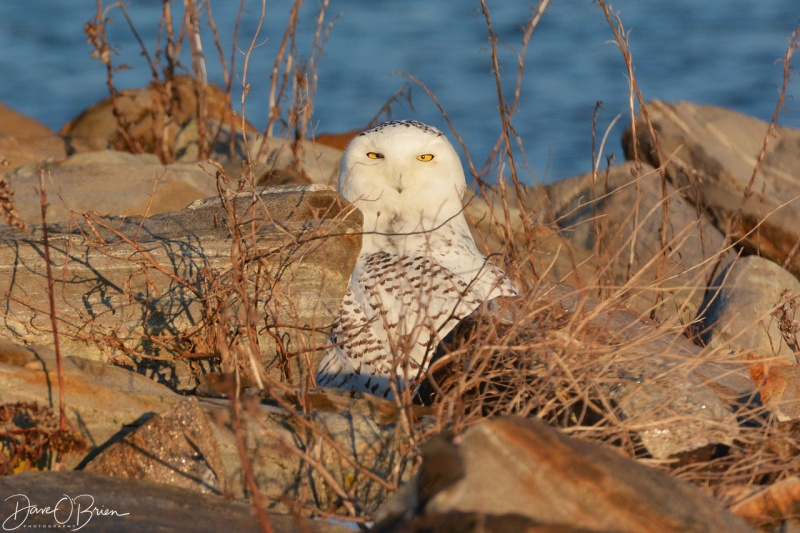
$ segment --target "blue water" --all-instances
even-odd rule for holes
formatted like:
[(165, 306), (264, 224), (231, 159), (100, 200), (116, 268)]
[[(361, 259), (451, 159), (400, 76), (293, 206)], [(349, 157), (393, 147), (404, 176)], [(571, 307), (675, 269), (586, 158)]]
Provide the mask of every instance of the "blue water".
[[(364, 126), (405, 80), (394, 71), (413, 74), (433, 90), (461, 135), (478, 167), (484, 163), (501, 130), (486, 29), (478, 1), (386, 0), (331, 0), (326, 20), (333, 23), (319, 67), (318, 91), (313, 125), (318, 132), (340, 132)], [(788, 39), (800, 19), (800, 3), (796, 0), (669, 0), (617, 0), (612, 3), (629, 33), (637, 80), (646, 99), (682, 100), (725, 106), (768, 121), (775, 109)], [(605, 103), (597, 124), (603, 131), (618, 113), (624, 115), (611, 132), (605, 152), (622, 159), (619, 137), (628, 121), (628, 89), (625, 67), (600, 8), (589, 0), (554, 0), (531, 39), (514, 127), (522, 139), (528, 166), (522, 174), (527, 181), (550, 181), (589, 171), (591, 163), (591, 122), (596, 101)], [(87, 106), (107, 96), (104, 65), (92, 58), (82, 25), (95, 14), (95, 0), (30, 0), (0, 3), (0, 101), (57, 129)], [(267, 19), (248, 71), (247, 117), (258, 126), (266, 124), (268, 78), (291, 4), (288, 0), (267, 1)], [(494, 27), (500, 38), (504, 88), (511, 98), (517, 72), (515, 50), (520, 48), (521, 26), (530, 17), (532, 1), (488, 0)], [(118, 88), (146, 85), (151, 75), (119, 10), (111, 9), (110, 41), (119, 47), (113, 61), (133, 68), (117, 73)], [(127, 8), (151, 54), (155, 51), (161, 0), (127, 0)], [(423, 90), (413, 87), (413, 110), (406, 104), (395, 108), (393, 118), (415, 118), (447, 130), (447, 124)], [(307, 0), (301, 12), (297, 49), (301, 58), (309, 55), (320, 0)], [(212, 1), (215, 19), (229, 60), (237, 2)], [(261, 3), (248, 0), (239, 38), (240, 49), (246, 47), (254, 32)], [(796, 80), (780, 120), (781, 125), (800, 127)], [(213, 42), (206, 33), (204, 43), (210, 80), (221, 82), (222, 76)], [(239, 54), (236, 60), (239, 77), (244, 58)]]

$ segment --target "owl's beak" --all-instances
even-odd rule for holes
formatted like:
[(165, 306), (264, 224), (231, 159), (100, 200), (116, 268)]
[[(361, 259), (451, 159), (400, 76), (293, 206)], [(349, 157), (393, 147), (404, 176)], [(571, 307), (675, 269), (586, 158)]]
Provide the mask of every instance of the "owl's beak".
[(399, 192), (397, 193), (402, 193), (404, 189), (402, 173), (399, 172), (394, 175), (394, 188)]

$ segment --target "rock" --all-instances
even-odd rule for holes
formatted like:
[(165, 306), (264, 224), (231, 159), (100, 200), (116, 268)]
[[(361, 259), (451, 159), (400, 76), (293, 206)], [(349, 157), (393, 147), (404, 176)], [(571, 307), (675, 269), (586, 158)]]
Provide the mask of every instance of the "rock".
[[(800, 130), (778, 126), (770, 139), (765, 157), (754, 180), (753, 172), (767, 132), (768, 123), (722, 108), (681, 102), (672, 104), (656, 100), (647, 104), (648, 113), (658, 137), (658, 154), (642, 117), (636, 119), (639, 158), (655, 166), (664, 164), (671, 183), (707, 211), (720, 231), (729, 232), (734, 240), (740, 239), (745, 248), (785, 266), (793, 274), (800, 275), (800, 255), (797, 244), (800, 240), (800, 231), (796, 223), (800, 215), (800, 180), (796, 171), (800, 153)], [(635, 157), (631, 128), (622, 137), (627, 158)]]
[(718, 275), (704, 302), (700, 315), (701, 320), (698, 327), (702, 341), (711, 348), (753, 351), (765, 357), (779, 357), (797, 364), (797, 354), (800, 350), (800, 344), (797, 337), (798, 329), (796, 313), (800, 283), (794, 276), (771, 261), (755, 256), (739, 258)]
[[(225, 371), (231, 371), (236, 352), (248, 353), (257, 337), (260, 361), (273, 378), (301, 386), (314, 376), (321, 348), (328, 344), (329, 327), (335, 318), (360, 247), (361, 218), (336, 193), (320, 186), (263, 190), (262, 194), (242, 193), (235, 201), (241, 248), (231, 247), (231, 223), (218, 198), (202, 201), (182, 211), (152, 216), (146, 219), (88, 217), (74, 225), (52, 224), (50, 241), (62, 346), (67, 353), (95, 360), (114, 360), (157, 375), (158, 379), (177, 388), (195, 388), (192, 374), (202, 370), (191, 360), (221, 356)], [(41, 345), (52, 344), (40, 228), (27, 235), (0, 229), (0, 289), (8, 298), (0, 338)], [(254, 332), (242, 346), (236, 333), (249, 328)], [(246, 355), (238, 364), (253, 377), (251, 362)], [(242, 274), (230, 273), (234, 261)], [(238, 279), (248, 280), (249, 285), (236, 283)]]
[(578, 528), (562, 525), (545, 524), (521, 515), (488, 515), (477, 513), (448, 512), (431, 515), (419, 515), (401, 523), (391, 524), (384, 524), (373, 530), (379, 533), (503, 533), (509, 532), (522, 533), (606, 533), (597, 529)]
[[(183, 489), (139, 480), (123, 480), (88, 472), (73, 471), (28, 473), (10, 476), (0, 476), (0, 492), (4, 497), (0, 502), (0, 516), (6, 530), (34, 528), (68, 528), (72, 530), (133, 532), (148, 531), (175, 532), (190, 530), (198, 532), (238, 531), (256, 533), (262, 530), (251, 505), (214, 496), (201, 494)], [(313, 533), (344, 533), (352, 530), (343, 526), (291, 516), (270, 513), (268, 517), (273, 530), (277, 533), (292, 533), (298, 531), (307, 531)]]
[[(167, 388), (143, 376), (122, 368), (65, 355), (63, 362), (66, 406), (66, 413), (71, 426), (78, 429), (90, 447), (82, 455), (63, 458), (63, 466), (74, 469), (83, 459), (84, 455), (115, 436), (125, 424), (131, 424), (147, 413), (161, 412), (178, 403), (181, 397)], [(7, 341), (0, 341), (0, 381), (3, 385), (0, 395), (0, 403), (24, 402), (29, 403), (38, 403), (58, 410), (58, 392), (55, 354), (47, 348), (20, 347)]]
[(749, 371), (751, 376), (758, 387), (760, 398), (763, 404), (782, 422), (793, 420), (800, 420), (800, 365), (781, 359), (759, 363), (755, 362), (750, 364)]
[(666, 247), (660, 244), (664, 201), (660, 173), (644, 163), (638, 171), (634, 163), (625, 163), (598, 174), (593, 186), (591, 173), (546, 185), (544, 191), (550, 200), (549, 216), (571, 243), (596, 255), (598, 280), (591, 280), (591, 284), (600, 286), (607, 296), (624, 297), (630, 308), (644, 315), (649, 315), (660, 322), (675, 321), (686, 326), (693, 321), (702, 302), (706, 288), (719, 268), (732, 260), (732, 253), (725, 250), (724, 236), (693, 206), (677, 193), (672, 185), (667, 183), (667, 204)]
[(60, 159), (66, 157), (66, 149), (64, 141), (45, 125), (33, 119), (0, 104), (0, 162), (4, 173), (10, 171), (28, 163), (52, 159)]
[(73, 216), (71, 212), (78, 214), (93, 212), (102, 215), (122, 216), (165, 213), (182, 209), (193, 201), (217, 194), (216, 180), (212, 171), (207, 171), (194, 164), (180, 164), (164, 165), (152, 154), (132, 154), (114, 151), (102, 151), (75, 155), (62, 162), (51, 165), (32, 165), (23, 167), (7, 176), (15, 195), (15, 204), (22, 218), (29, 224), (41, 223), (41, 211), (39, 193), (39, 171), (46, 172), (45, 186), (49, 205), (48, 222), (66, 222)]
[(296, 185), (309, 184), (313, 182), (306, 174), (290, 169), (276, 169), (268, 171), (260, 177), (256, 184), (258, 186)]
[[(209, 157), (221, 165), (230, 176), (236, 179), (242, 175), (247, 182), (251, 181), (259, 186), (287, 183), (299, 184), (314, 183), (336, 186), (338, 178), (338, 167), (342, 154), (341, 150), (306, 140), (294, 140), (276, 137), (264, 139), (259, 133), (248, 133), (244, 136), (238, 130), (232, 134), (230, 128), (222, 124), (218, 135), (213, 139), (207, 139), (211, 150)], [(199, 157), (197, 120), (191, 119), (176, 137), (176, 152), (178, 161), (187, 163), (197, 161)], [(292, 176), (292, 180), (274, 179), (276, 175)]]
[(196, 399), (190, 398), (182, 401), (168, 411), (159, 413), (119, 441), (111, 444), (84, 466), (84, 470), (121, 478), (141, 479), (211, 494), (223, 494), (223, 473), (216, 441), (212, 428)]
[(760, 526), (760, 531), (781, 531), (794, 532), (800, 528), (800, 522), (797, 517), (800, 513), (800, 478), (792, 476), (765, 487), (758, 487), (755, 493), (733, 504), (730, 508), (731, 512), (741, 517), (753, 526)]
[[(229, 95), (216, 85), (199, 83), (191, 77), (178, 75), (168, 83), (161, 80), (147, 87), (119, 91), (116, 97), (120, 120), (115, 116), (112, 99), (108, 98), (86, 109), (62, 128), (60, 134), (69, 139), (75, 151), (94, 151), (109, 148), (136, 153), (153, 153), (159, 155), (162, 162), (171, 162), (176, 152), (175, 138), (179, 130), (191, 119), (198, 116), (200, 108), (205, 114), (205, 119), (215, 124), (238, 128), (244, 127), (246, 131), (256, 133), (256, 129), (245, 121), (242, 127), (242, 120), (231, 107)], [(122, 135), (119, 127), (120, 121), (126, 126), (127, 135)]]
[(509, 261), (516, 263), (514, 267), (525, 279), (542, 280), (557, 283), (565, 282), (575, 287), (582, 287), (593, 283), (596, 278), (596, 262), (589, 252), (575, 246), (551, 224), (547, 212), (545, 191), (540, 187), (521, 187), (522, 200), (517, 200), (515, 192), (498, 187), (484, 186), (480, 193), (467, 193), (465, 200), (465, 215), (478, 248), (486, 255), (509, 253)]
[[(156, 154), (163, 163), (180, 162), (190, 164), (210, 159), (219, 163), (233, 180), (243, 177), (250, 186), (276, 185), (284, 183), (321, 183), (335, 185), (342, 149), (330, 146), (340, 144), (342, 136), (323, 136), (320, 143), (302, 139), (298, 141), (274, 137), (265, 140), (258, 130), (248, 122), (242, 120), (231, 107), (229, 95), (214, 84), (203, 85), (186, 76), (175, 76), (170, 84), (160, 81), (147, 87), (120, 91), (115, 98), (126, 133), (122, 135), (110, 98), (91, 106), (63, 127), (60, 133), (69, 144), (70, 153), (100, 151), (110, 148), (124, 152)], [(295, 173), (303, 178), (291, 181), (267, 179), (274, 173)], [(203, 154), (200, 145), (200, 138), (205, 139)], [(213, 176), (216, 168), (208, 172)], [(200, 115), (201, 108), (206, 115)]]
[(393, 531), (387, 524), (394, 520), (403, 520), (401, 510), (412, 514), (419, 508), (426, 516), (453, 513), (472, 513), (482, 516), (522, 516), (551, 528), (562, 526), (576, 530), (632, 532), (669, 531), (745, 532), (750, 530), (742, 520), (728, 513), (715, 501), (696, 488), (622, 456), (615, 451), (596, 444), (570, 438), (538, 421), (519, 417), (504, 417), (475, 424), (459, 438), (449, 443), (445, 437), (423, 449), (423, 466), (412, 484), (405, 488), (378, 515), (379, 524), (375, 531)]
[(594, 343), (615, 347), (603, 369), (607, 379), (598, 380), (601, 374), (592, 376), (619, 408), (627, 424), (640, 428), (636, 433), (651, 456), (661, 459), (678, 456), (718, 444), (731, 445), (738, 432), (738, 425), (731, 407), (739, 407), (734, 399), (754, 396), (755, 388), (744, 365), (733, 356), (708, 358), (701, 349), (683, 335), (683, 328), (672, 328), (660, 326), (629, 311), (556, 286), (552, 288), (550, 298), (584, 321), (573, 341), (576, 346), (590, 346)]
[(22, 114), (0, 103), (0, 136), (15, 136), (48, 137), (56, 134), (51, 129), (42, 123), (32, 118)]
[(344, 151), (351, 141), (366, 128), (363, 128), (341, 133), (322, 133), (314, 136), (313, 139), (315, 143), (335, 148), (341, 151)]

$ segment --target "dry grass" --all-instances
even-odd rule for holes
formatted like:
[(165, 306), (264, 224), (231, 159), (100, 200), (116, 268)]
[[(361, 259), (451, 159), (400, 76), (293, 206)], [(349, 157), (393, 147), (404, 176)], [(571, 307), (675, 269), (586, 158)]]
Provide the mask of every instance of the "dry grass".
[[(502, 133), (488, 162), (478, 171), (467, 151), (468, 167), (489, 208), (489, 226), (502, 251), (496, 258), (515, 281), (523, 296), (504, 321), (482, 317), (463, 325), (428, 373), (434, 424), (422, 426), (411, 394), (397, 394), (396, 407), (400, 416), (392, 452), (396, 466), (391, 477), (381, 478), (336, 443), (312, 415), (314, 406), (308, 395), (314, 379), (304, 379), (299, 394), (263, 370), (264, 336), (272, 338), (283, 361), (307, 357), (314, 346), (285, 346), (285, 328), (308, 326), (277, 323), (278, 309), (272, 306), (288, 261), (302, 261), (303, 254), (285, 255), (285, 249), (260, 251), (252, 219), (236, 210), (229, 189), (252, 191), (253, 171), (245, 167), (242, 176), (229, 177), (218, 167), (219, 194), (231, 234), (231, 263), (225, 271), (204, 270), (199, 282), (180, 278), (175, 268), (152, 257), (144, 246), (115, 230), (99, 217), (86, 217), (87, 239), (100, 239), (101, 230), (125, 241), (146, 275), (165, 275), (203, 304), (203, 319), (191, 330), (146, 339), (169, 356), (145, 353), (110, 331), (85, 328), (89, 339), (142, 359), (212, 359), (233, 378), (231, 411), (239, 439), (237, 443), (248, 486), (265, 532), (270, 530), (268, 518), (261, 511), (268, 501), (253, 477), (243, 439), (242, 412), (249, 409), (237, 395), (243, 379), (251, 381), (306, 429), (305, 439), (289, 446), (337, 503), (315, 508), (313, 499), (291, 502), (299, 512), (366, 522), (374, 511), (375, 493), (382, 497), (395, 490), (417, 461), (417, 446), (434, 430), (461, 431), (487, 417), (514, 413), (546, 420), (574, 436), (618, 446), (624, 453), (669, 470), (676, 476), (725, 494), (742, 484), (767, 485), (800, 473), (800, 448), (795, 440), (796, 424), (779, 423), (754, 401), (722, 395), (731, 410), (728, 427), (705, 427), (709, 433), (735, 435), (729, 443), (673, 460), (655, 461), (640, 435), (665, 415), (654, 408), (632, 416), (623, 407), (629, 396), (616, 394), (620, 381), (634, 382), (641, 386), (684, 382), (703, 364), (736, 365), (727, 354), (705, 348), (688, 355), (681, 345), (689, 325), (675, 321), (639, 331), (609, 318), (636, 295), (645, 295), (651, 305), (644, 318), (657, 316), (667, 302), (670, 260), (685, 244), (685, 234), (674, 234), (668, 224), (670, 204), (664, 165), (650, 176), (639, 167), (631, 183), (641, 196), (640, 180), (659, 179), (662, 195), (656, 209), (641, 213), (636, 204), (630, 215), (637, 228), (652, 219), (659, 220), (660, 252), (637, 267), (636, 233), (614, 251), (597, 246), (590, 254), (597, 265), (596, 276), (574, 291), (554, 293), (537, 251), (537, 218), (526, 207), (526, 191), (515, 149), (525, 150), (513, 127), (525, 66), (525, 50), (549, 1), (543, 0), (532, 11), (519, 46), (516, 89), (510, 97), (501, 89), (497, 39), (486, 2), (480, 1), (489, 36)], [(198, 10), (201, 5), (214, 32), (214, 46), (225, 70), (225, 94), (234, 95), (234, 79), (241, 79), (240, 123), (226, 126), (244, 132), (250, 56), (260, 40), (258, 32), (244, 50), (243, 76), (236, 78), (234, 46), (228, 61), (216, 33), (210, 3), (186, 0), (183, 18), (176, 33), (168, 1), (163, 4), (164, 39), (152, 55), (145, 52), (154, 84), (164, 97), (152, 125), (155, 139), (172, 118), (171, 90), (181, 46), (191, 47), (191, 75), (205, 83), (205, 57), (200, 39)], [(300, 62), (296, 49), (299, 0), (294, 5), (272, 69), (269, 114), (263, 133), (271, 137), (280, 124), (297, 150), (308, 133), (316, 87), (316, 67), (331, 24), (324, 23), (328, 1), (320, 3), (312, 57)], [(602, 0), (597, 2), (623, 55), (630, 82), (630, 119), (639, 113), (656, 139), (636, 77), (622, 22)], [(86, 28), (98, 57), (107, 67), (109, 93), (115, 98), (113, 51), (105, 36), (106, 11), (98, 0), (96, 17)], [(337, 467), (353, 474), (345, 481), (311, 452), (323, 444), (332, 448), (340, 463)], [(201, 139), (214, 139), (202, 132), (223, 126), (206, 122), (202, 83), (197, 97)], [(703, 269), (686, 273), (693, 283), (689, 290), (703, 290), (710, 284)], [(321, 229), (293, 241), (294, 250), (327, 237)], [(118, 113), (118, 126), (131, 151), (141, 151), (128, 132), (129, 127)], [(623, 284), (615, 284), (611, 264), (628, 264)], [(0, 198), (9, 221), (13, 224), (13, 203), (3, 187)], [(175, 156), (163, 141), (153, 149), (166, 163)], [(593, 222), (598, 244), (606, 231), (599, 216)], [(707, 424), (679, 411), (673, 415), (687, 423)], [(785, 62), (786, 81), (796, 33)], [(488, 168), (505, 169), (502, 175), (486, 176)], [(598, 163), (592, 170), (594, 181), (602, 179)], [(378, 488), (360, 492), (358, 483)], [(408, 75), (435, 100), (429, 89)], [(324, 333), (328, 323), (314, 326)], [(209, 153), (205, 143), (200, 158)], [(266, 12), (262, 1), (261, 22)]]

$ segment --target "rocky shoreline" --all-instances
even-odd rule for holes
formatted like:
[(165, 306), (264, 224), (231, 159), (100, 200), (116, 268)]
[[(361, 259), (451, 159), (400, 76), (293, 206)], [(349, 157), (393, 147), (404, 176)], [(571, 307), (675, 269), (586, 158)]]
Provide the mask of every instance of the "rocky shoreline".
[[(293, 142), (231, 133), (232, 116), (224, 104), (211, 105), (214, 128), (200, 128), (189, 111), (167, 133), (171, 162), (123, 149), (110, 105), (101, 103), (85, 111), (58, 134), (8, 108), (0, 108), (0, 151), (18, 215), (31, 231), (0, 226), (4, 324), (0, 330), (1, 438), (0, 517), (19, 517), (7, 495), (24, 493), (40, 506), (54, 505), (62, 493), (94, 494), (98, 505), (130, 514), (91, 518), (119, 530), (190, 527), (211, 532), (231, 523), (246, 531), (260, 528), (241, 499), (268, 508), (274, 531), (340, 531), (348, 528), (320, 520), (334, 516), (357, 523), (374, 517), (376, 531), (768, 531), (799, 527), (797, 422), (800, 417), (797, 306), (800, 283), (800, 131), (769, 125), (720, 107), (654, 101), (622, 138), (628, 162), (543, 186), (485, 188), (466, 199), (466, 213), (478, 245), (505, 258), (528, 289), (511, 322), (467, 329), (454, 354), (481, 340), (471, 353), (484, 367), (460, 360), (432, 406), (409, 405), (312, 387), (314, 374), (360, 246), (360, 214), (332, 189), (345, 135)], [(40, 406), (59, 409), (37, 186), (42, 171), (46, 178), (49, 235), (64, 368), (69, 441)], [(130, 95), (125, 112), (145, 119), (133, 129), (139, 146), (151, 146), (147, 88)], [(200, 131), (215, 131), (209, 162), (197, 162)], [(259, 154), (247, 169), (252, 184), (267, 188), (243, 190), (237, 179), (249, 152)], [(31, 513), (24, 525), (52, 526), (54, 515)], [(743, 468), (739, 478), (720, 480), (719, 470)], [(227, 400), (237, 388), (229, 376), (240, 376), (241, 402)], [(196, 506), (190, 519), (168, 503)], [(185, 110), (194, 109), (189, 89), (181, 91)]]

